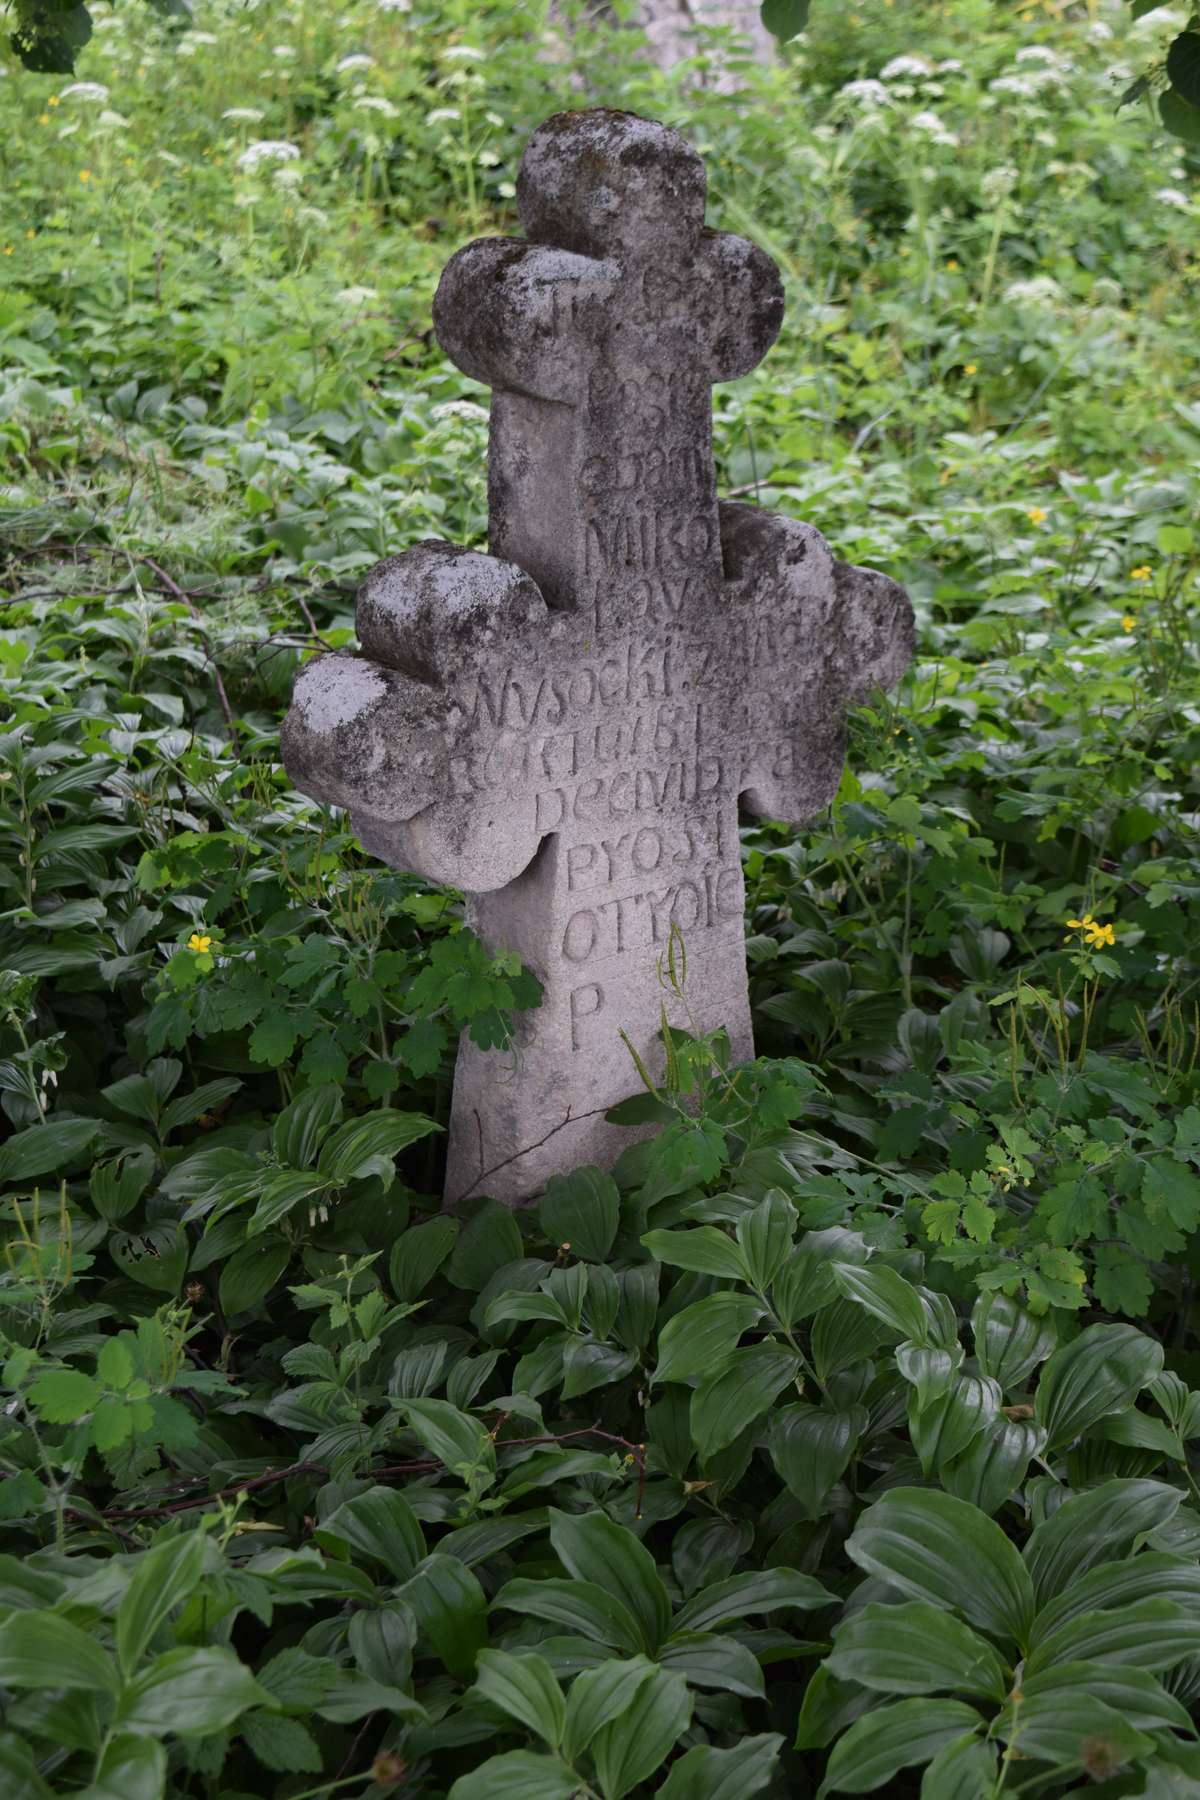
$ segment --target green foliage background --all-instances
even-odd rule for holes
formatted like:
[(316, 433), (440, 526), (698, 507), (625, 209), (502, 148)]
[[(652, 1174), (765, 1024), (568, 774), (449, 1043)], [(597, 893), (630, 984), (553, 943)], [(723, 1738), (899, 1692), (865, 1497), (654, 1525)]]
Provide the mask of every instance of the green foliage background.
[[(254, 1795), (705, 1796), (1200, 1792), (1193, 1719), (1200, 1682), (1200, 1367), (1191, 1313), (1200, 1213), (1197, 950), (1197, 216), (1194, 152), (1115, 99), (1187, 19), (983, 5), (822, 7), (786, 62), (722, 93), (703, 58), (670, 81), (650, 71), (634, 34), (506, 7), (323, 10), (299, 3), (201, 10), (189, 27), (103, 7), (74, 81), (8, 68), (0, 262), (0, 1074), (5, 1408), (0, 1425), (0, 1767), (5, 1795), (242, 1800)], [(721, 1042), (673, 1041), (668, 1083), (625, 1108), (643, 1128), (612, 1175), (580, 1170), (518, 1217), (484, 1200), (451, 1222), (437, 1205), (454, 1039), (465, 1028), (505, 1058), (512, 1012), (537, 998), (534, 977), (463, 930), (456, 897), (377, 867), (278, 768), (277, 725), (300, 656), (353, 641), (354, 584), (372, 561), (429, 535), (483, 542), (486, 396), (442, 359), (428, 326), (436, 273), (461, 240), (514, 225), (512, 180), (525, 134), (554, 107), (618, 103), (680, 125), (709, 162), (713, 221), (761, 241), (785, 271), (788, 322), (763, 370), (715, 395), (721, 488), (812, 520), (843, 556), (888, 569), (914, 594), (921, 653), (901, 696), (860, 712), (838, 802), (809, 829), (747, 832), (751, 976), (760, 1062), (730, 1072)]]

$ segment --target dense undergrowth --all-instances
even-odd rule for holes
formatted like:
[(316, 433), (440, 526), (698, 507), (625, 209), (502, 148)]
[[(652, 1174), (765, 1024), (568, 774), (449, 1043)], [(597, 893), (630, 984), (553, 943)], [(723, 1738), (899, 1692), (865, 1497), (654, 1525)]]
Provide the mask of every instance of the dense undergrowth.
[[(104, 12), (75, 83), (6, 71), (0, 322), (0, 1077), (6, 1257), (0, 1292), (7, 1401), (0, 1430), (0, 1787), (11, 1800), (325, 1795), (710, 1800), (876, 1790), (941, 1800), (1049, 1792), (1200, 1794), (1199, 1350), (1192, 1317), (1200, 1211), (1196, 607), (1199, 462), (1195, 157), (1112, 97), (1179, 19), (1118, 9), (826, 6), (796, 53), (737, 97), (650, 72), (633, 36), (544, 26), (528, 9), (367, 7), (310, 6), (202, 7), (185, 31), (127, 7)], [(456, 898), (380, 868), (290, 786), (277, 761), (277, 725), (301, 655), (352, 641), (354, 584), (372, 561), (429, 535), (483, 541), (486, 395), (443, 360), (429, 332), (436, 272), (462, 239), (513, 225), (512, 182), (523, 137), (554, 107), (598, 100), (680, 124), (710, 163), (713, 220), (762, 241), (786, 272), (785, 335), (760, 372), (715, 396), (722, 487), (817, 523), (841, 554), (904, 579), (919, 610), (920, 657), (900, 697), (860, 712), (838, 802), (806, 831), (757, 826), (745, 836), (758, 1064), (729, 1072), (719, 1043), (679, 1046), (672, 1087), (629, 1108), (662, 1127), (615, 1168), (563, 1177), (523, 1215), (481, 1201), (450, 1221), (437, 1204), (454, 1039), (466, 1027), (501, 1058), (529, 979), (462, 931)]]

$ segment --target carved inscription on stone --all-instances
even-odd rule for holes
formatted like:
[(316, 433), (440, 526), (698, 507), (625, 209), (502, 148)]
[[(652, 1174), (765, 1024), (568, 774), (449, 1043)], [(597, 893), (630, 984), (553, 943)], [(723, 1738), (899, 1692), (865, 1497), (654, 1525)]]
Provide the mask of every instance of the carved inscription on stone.
[[(463, 888), (470, 922), (489, 943), (515, 949), (544, 982), (543, 1006), (522, 1017), (509, 1058), (462, 1043), (456, 1072), (446, 1195), (528, 1196), (556, 1170), (613, 1158), (628, 1139), (603, 1114), (638, 1083), (622, 1034), (649, 1068), (662, 1067), (661, 1020), (699, 1032), (727, 1028), (736, 1057), (753, 1054), (745, 966), (738, 810), (803, 821), (830, 799), (840, 778), (844, 709), (875, 683), (895, 681), (908, 658), (911, 616), (902, 592), (884, 577), (835, 562), (820, 534), (794, 520), (717, 501), (711, 447), (711, 384), (749, 372), (775, 339), (783, 296), (773, 263), (744, 239), (704, 230), (704, 167), (680, 136), (651, 121), (603, 110), (556, 116), (534, 132), (523, 158), (516, 194), (527, 241), (487, 239), (468, 246), (446, 267), (433, 308), (439, 340), (462, 370), (493, 388), (488, 492), (492, 556), (427, 542), (378, 566), (361, 590), (358, 619), (364, 657), (324, 656), (302, 671), (284, 733), (285, 762), (302, 788), (349, 810), (366, 846), (393, 864)], [(688, 978), (683, 1004), (659, 982), (661, 960), (677, 933), (686, 943)]]

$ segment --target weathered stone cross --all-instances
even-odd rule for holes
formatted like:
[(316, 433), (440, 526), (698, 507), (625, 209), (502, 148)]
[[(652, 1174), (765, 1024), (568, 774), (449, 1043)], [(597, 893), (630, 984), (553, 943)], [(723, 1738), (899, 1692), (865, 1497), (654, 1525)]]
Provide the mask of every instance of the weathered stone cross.
[(845, 708), (860, 694), (897, 681), (911, 654), (911, 613), (902, 589), (882, 575), (835, 561), (818, 531), (780, 515), (717, 501), (711, 450), (711, 384), (748, 373), (778, 333), (784, 300), (774, 263), (745, 239), (704, 229), (706, 179), (700, 159), (676, 132), (631, 114), (599, 110), (552, 116), (530, 138), (516, 192), (527, 240), (477, 240), (446, 266), (433, 308), (437, 337), (460, 369), (493, 388), (489, 466), (490, 556), (428, 541), (372, 570), (358, 598), (360, 656), (326, 655), (303, 667), (283, 733), (285, 765), (304, 791), (348, 810), (363, 844), (389, 864), (466, 890), (470, 923), (487, 943), (515, 949), (545, 984), (544, 1004), (522, 1018), (515, 1057), (459, 1046), (446, 1196), (526, 1197), (558, 1170), (611, 1159), (628, 1139), (603, 1113), (638, 1085), (621, 1030), (651, 1067), (661, 1067), (659, 961), (676, 926), (687, 949), (686, 1010), (667, 1005), (673, 1023), (702, 1033), (725, 1025), (737, 1060), (753, 1056), (745, 963), (738, 811), (802, 822), (833, 798), (843, 765)]

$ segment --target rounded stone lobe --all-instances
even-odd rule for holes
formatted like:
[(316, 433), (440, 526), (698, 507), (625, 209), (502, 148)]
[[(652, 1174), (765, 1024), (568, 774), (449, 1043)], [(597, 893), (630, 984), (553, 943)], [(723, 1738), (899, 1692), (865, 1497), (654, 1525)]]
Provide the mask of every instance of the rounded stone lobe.
[(555, 114), (535, 131), (526, 145), (517, 182), (517, 208), (529, 240), (594, 257), (615, 255), (652, 260), (694, 241), (703, 226), (707, 180), (702, 160), (681, 135), (658, 122), (610, 108)]

